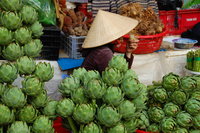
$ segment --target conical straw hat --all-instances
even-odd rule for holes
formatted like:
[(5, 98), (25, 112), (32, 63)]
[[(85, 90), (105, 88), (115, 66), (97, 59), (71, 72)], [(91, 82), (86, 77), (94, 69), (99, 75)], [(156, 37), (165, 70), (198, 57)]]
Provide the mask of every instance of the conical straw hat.
[(100, 10), (99, 10), (93, 22), (86, 38), (82, 46), (84, 48), (92, 48), (104, 45), (113, 41), (117, 39), (131, 31), (131, 30), (137, 26), (138, 22), (137, 20), (112, 13)]

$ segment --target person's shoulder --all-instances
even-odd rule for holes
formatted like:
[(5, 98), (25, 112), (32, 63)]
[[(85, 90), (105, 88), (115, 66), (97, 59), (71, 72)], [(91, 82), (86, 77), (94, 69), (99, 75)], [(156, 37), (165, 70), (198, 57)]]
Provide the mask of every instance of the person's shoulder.
[(112, 54), (113, 53), (111, 49), (110, 48), (105, 46), (106, 47), (102, 46), (104, 47), (100, 47), (93, 50), (95, 51), (91, 51), (97, 55), (101, 55)]

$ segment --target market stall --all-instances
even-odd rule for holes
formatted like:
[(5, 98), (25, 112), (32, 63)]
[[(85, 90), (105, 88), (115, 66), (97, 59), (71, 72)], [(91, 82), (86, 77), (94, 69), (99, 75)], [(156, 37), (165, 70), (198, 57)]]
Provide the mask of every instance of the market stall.
[[(0, 133), (103, 133), (170, 133), (200, 133), (200, 54), (199, 45), (200, 13), (199, 2), (191, 0), (183, 3), (180, 1), (170, 1), (170, 3), (161, 3), (154, 0), (145, 1), (137, 0), (65, 0), (0, 0), (0, 49), (1, 53), (0, 68)], [(109, 60), (108, 64), (102, 72), (80, 67), (86, 58), (82, 56), (81, 47), (85, 48), (93, 48), (107, 43), (114, 44), (114, 56)], [(126, 53), (131, 40), (138, 45), (131, 53), (129, 57), (134, 56), (134, 61), (130, 68)], [(94, 20), (98, 28), (102, 24), (103, 33), (97, 32), (92, 32)], [(116, 21), (115, 23), (103, 17), (103, 14)], [(98, 15), (98, 11), (102, 13), (98, 19), (100, 21), (95, 21)], [(109, 33), (117, 33), (110, 38)], [(109, 36), (107, 39), (101, 40), (105, 36)], [(113, 27), (106, 27), (111, 23)], [(87, 43), (92, 39), (94, 43)], [(127, 28), (122, 22), (126, 22)], [(89, 35), (94, 37), (89, 39)], [(187, 38), (186, 40), (182, 41), (183, 38)], [(95, 45), (90, 47), (89, 44)], [(99, 33), (99, 35), (92, 34)]]

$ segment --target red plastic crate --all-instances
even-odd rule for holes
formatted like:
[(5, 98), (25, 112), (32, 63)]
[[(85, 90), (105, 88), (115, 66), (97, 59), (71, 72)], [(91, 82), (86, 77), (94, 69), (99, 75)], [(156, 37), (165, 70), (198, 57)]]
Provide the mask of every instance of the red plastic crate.
[(187, 30), (192, 28), (193, 26), (199, 22), (200, 22), (200, 9), (187, 9), (183, 10), (178, 10), (178, 23), (179, 27), (177, 28), (175, 28), (174, 23), (176, 11), (175, 10), (167, 11), (159, 11), (160, 17), (160, 18), (165, 25), (165, 26), (168, 31), (167, 35), (179, 35), (183, 32), (187, 31)]
[(55, 133), (69, 133), (71, 132), (66, 129), (62, 127), (62, 118), (61, 117), (57, 117), (55, 121), (54, 122), (53, 126), (55, 130)]

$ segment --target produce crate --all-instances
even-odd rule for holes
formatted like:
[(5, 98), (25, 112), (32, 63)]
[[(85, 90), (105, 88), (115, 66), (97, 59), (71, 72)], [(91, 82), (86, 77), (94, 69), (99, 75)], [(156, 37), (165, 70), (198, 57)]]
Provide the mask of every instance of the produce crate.
[(83, 3), (88, 3), (88, 0), (68, 0), (68, 2)]
[(65, 43), (64, 48), (65, 52), (69, 55), (69, 59), (70, 58), (76, 59), (83, 58), (81, 53), (80, 50), (83, 43), (85, 39), (85, 36), (68, 36), (66, 40), (66, 45)]
[(39, 59), (54, 60), (58, 60), (59, 56), (59, 52), (62, 41), (61, 36), (61, 32), (59, 28), (57, 27), (45, 27), (43, 32), (45, 33), (40, 37), (42, 38), (40, 38), (43, 44), (42, 52), (40, 53), (40, 57), (36, 58)]
[(165, 25), (165, 26), (168, 31), (167, 35), (179, 35), (183, 32), (187, 31), (187, 30), (192, 28), (193, 26), (199, 22), (200, 22), (200, 9), (186, 9), (184, 10), (178, 10), (178, 28), (176, 28), (174, 23), (175, 19), (176, 12), (175, 10), (169, 11), (161, 11), (159, 12), (160, 18)]

